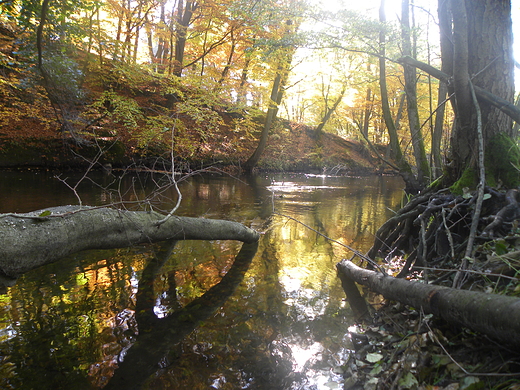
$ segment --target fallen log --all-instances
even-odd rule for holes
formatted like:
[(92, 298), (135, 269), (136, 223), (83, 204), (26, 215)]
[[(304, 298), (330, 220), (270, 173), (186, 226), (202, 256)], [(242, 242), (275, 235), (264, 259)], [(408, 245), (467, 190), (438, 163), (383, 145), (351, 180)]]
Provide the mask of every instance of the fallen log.
[(359, 267), (347, 260), (342, 260), (337, 266), (338, 272), (344, 277), (350, 278), (359, 284), (364, 285), (388, 299), (398, 301), (439, 317), (450, 323), (468, 328), (482, 333), (507, 345), (520, 347), (520, 299), (512, 297), (480, 292), (461, 290), (418, 282), (395, 278), (382, 273), (368, 270)]
[(237, 240), (246, 243), (256, 242), (259, 238), (259, 233), (237, 222), (199, 218), (172, 216), (166, 219), (164, 215), (154, 212), (121, 210), (105, 207), (101, 208), (72, 206), (62, 206), (21, 214), (0, 214), (0, 275), (15, 278), (28, 271), (80, 251), (90, 249), (107, 249), (132, 246), (137, 244), (158, 242), (168, 240)]

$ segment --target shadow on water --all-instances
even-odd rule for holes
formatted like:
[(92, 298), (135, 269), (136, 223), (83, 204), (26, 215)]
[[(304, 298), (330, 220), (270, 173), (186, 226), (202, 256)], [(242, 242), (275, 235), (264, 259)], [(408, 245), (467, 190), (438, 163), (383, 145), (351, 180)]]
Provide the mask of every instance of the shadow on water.
[(243, 278), (256, 252), (258, 243), (243, 245), (232, 266), (219, 283), (212, 287), (200, 297), (195, 299), (184, 307), (163, 318), (158, 318), (152, 310), (155, 305), (153, 297), (153, 281), (157, 276), (162, 265), (159, 259), (153, 259), (144, 270), (141, 280), (144, 284), (137, 295), (136, 310), (136, 317), (139, 334), (137, 340), (127, 352), (105, 389), (139, 389), (148, 377), (158, 371), (160, 362), (164, 368), (174, 363), (175, 358), (167, 358), (169, 352), (201, 323), (212, 315), (229, 298)]
[[(170, 244), (84, 252), (25, 274), (0, 297), (0, 389), (90, 389), (94, 388), (205, 389), (341, 389), (343, 381), (341, 367), (347, 361), (352, 348), (348, 327), (356, 322), (335, 271), (335, 264), (351, 253), (281, 214), (285, 214), (328, 236), (364, 251), (368, 249), (376, 230), (399, 204), (402, 193), (402, 182), (395, 178), (342, 178), (293, 175), (253, 176), (245, 182), (226, 177), (194, 177), (182, 183), (183, 202), (177, 214), (236, 220), (263, 232), (257, 248), (235, 242), (180, 241), (174, 246)], [(50, 183), (53, 175), (0, 173), (0, 181), (10, 183), (9, 191), (0, 193), (0, 212), (20, 212), (75, 202), (74, 198), (62, 183)], [(156, 179), (129, 177), (119, 187), (140, 184), (124, 194), (131, 200), (148, 198)], [(111, 196), (99, 187), (84, 185), (81, 197), (89, 204), (103, 204)], [(167, 208), (175, 202), (175, 191), (163, 191), (161, 202), (153, 198), (153, 207)]]

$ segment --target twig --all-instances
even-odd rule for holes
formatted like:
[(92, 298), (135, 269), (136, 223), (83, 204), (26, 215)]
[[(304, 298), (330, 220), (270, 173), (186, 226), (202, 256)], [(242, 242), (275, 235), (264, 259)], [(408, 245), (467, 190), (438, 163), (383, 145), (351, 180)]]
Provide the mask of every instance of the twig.
[(177, 181), (175, 177), (175, 171), (174, 148), (174, 139), (175, 125), (173, 125), (171, 133), (171, 150), (170, 154), (171, 162), (171, 179), (178, 196), (176, 204), (164, 218), (156, 222), (156, 225), (159, 226), (166, 222), (170, 218), (172, 217), (179, 207), (182, 200), (182, 194), (178, 186)]
[(442, 208), (442, 212), (443, 224), (445, 228), (448, 241), (450, 245), (451, 257), (454, 258), (455, 258), (455, 251), (453, 237), (449, 228), (447, 224), (446, 217), (446, 213), (445, 208)]
[[(490, 273), (488, 273), (480, 271), (470, 270), (468, 269), (463, 272), (475, 274), (483, 276), (494, 276), (502, 278), (509, 279), (515, 281), (519, 281), (519, 277), (513, 277), (502, 274)], [(415, 269), (421, 269), (435, 271), (451, 272), (455, 272), (458, 270), (456, 269), (442, 268), (438, 268), (419, 266), (414, 266)]]

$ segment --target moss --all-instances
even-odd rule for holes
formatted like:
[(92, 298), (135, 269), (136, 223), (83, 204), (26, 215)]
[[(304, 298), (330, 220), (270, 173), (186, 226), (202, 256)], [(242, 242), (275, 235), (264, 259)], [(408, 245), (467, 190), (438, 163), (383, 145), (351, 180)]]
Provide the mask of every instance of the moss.
[(513, 188), (520, 185), (520, 174), (516, 167), (520, 165), (520, 149), (513, 139), (512, 139), (505, 133), (498, 133), (490, 139), (487, 145), (485, 158), (486, 178), (487, 185), (495, 187), (500, 181), (507, 188)]
[(474, 168), (471, 167), (464, 170), (460, 179), (455, 182), (450, 188), (450, 189), (453, 194), (462, 195), (464, 191), (463, 190), (464, 188), (475, 189), (477, 184), (478, 180), (477, 174)]
[(445, 187), (446, 176), (442, 175), (440, 177), (431, 182), (428, 188), (432, 190), (437, 191)]
[[(498, 133), (489, 140), (486, 146), (485, 160), (486, 180), (486, 185), (492, 187), (496, 187), (500, 184), (507, 188), (512, 188), (520, 186), (520, 173), (516, 167), (520, 165), (520, 149), (513, 139), (509, 137), (506, 133)], [(458, 194), (462, 194), (464, 188), (475, 189), (478, 182), (477, 170), (473, 167), (465, 169), (460, 179), (453, 184), (450, 188), (453, 193)]]

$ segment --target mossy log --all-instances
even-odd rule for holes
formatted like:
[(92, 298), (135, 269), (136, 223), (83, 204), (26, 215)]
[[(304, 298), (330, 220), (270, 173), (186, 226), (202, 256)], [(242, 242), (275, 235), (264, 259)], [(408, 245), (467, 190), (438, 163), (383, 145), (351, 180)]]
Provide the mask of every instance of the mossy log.
[(107, 249), (132, 246), (137, 244), (158, 242), (168, 240), (236, 240), (248, 243), (256, 242), (259, 238), (259, 233), (239, 223), (229, 221), (173, 216), (165, 220), (165, 216), (155, 212), (121, 210), (105, 207), (101, 208), (70, 206), (64, 206), (40, 210), (24, 214), (0, 214), (0, 274), (14, 279), (21, 274), (79, 251), (90, 249)]
[(398, 301), (439, 317), (452, 324), (463, 326), (482, 333), (509, 346), (520, 347), (520, 299), (512, 297), (466, 290), (461, 290), (395, 278), (382, 273), (368, 270), (359, 267), (348, 260), (344, 260), (337, 265), (338, 272), (360, 284), (364, 285), (388, 299)]

